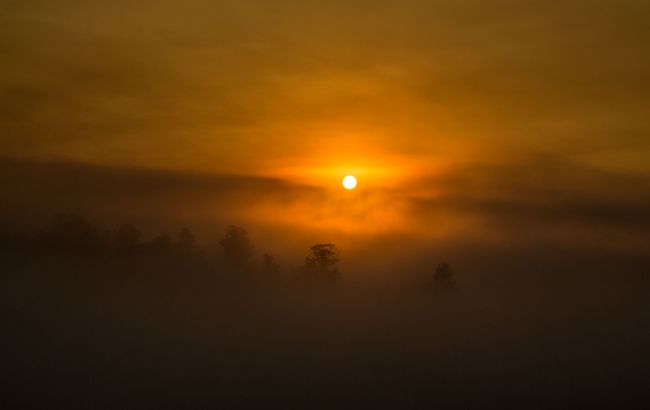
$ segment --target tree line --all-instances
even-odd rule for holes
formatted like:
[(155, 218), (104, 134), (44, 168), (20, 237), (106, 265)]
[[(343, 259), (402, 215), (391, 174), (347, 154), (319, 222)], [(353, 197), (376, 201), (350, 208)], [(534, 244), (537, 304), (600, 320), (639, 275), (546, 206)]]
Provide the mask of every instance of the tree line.
[[(125, 224), (114, 230), (98, 228), (81, 216), (74, 214), (57, 214), (49, 227), (35, 235), (18, 237), (2, 237), (1, 253), (9, 267), (19, 268), (48, 269), (58, 273), (73, 272), (80, 281), (89, 281), (99, 276), (111, 276), (110, 280), (132, 285), (140, 282), (157, 281), (162, 283), (175, 281), (200, 282), (210, 277), (231, 281), (243, 280), (276, 281), (281, 277), (295, 279), (321, 286), (332, 285), (342, 281), (343, 275), (339, 268), (340, 252), (336, 245), (331, 243), (317, 243), (309, 247), (303, 263), (287, 272), (283, 271), (275, 256), (266, 252), (258, 253), (246, 229), (236, 226), (229, 226), (217, 244), (222, 252), (216, 252), (200, 245), (190, 229), (182, 227), (176, 235), (161, 234), (147, 240), (138, 228), (130, 224)], [(437, 266), (432, 272), (432, 284), (435, 291), (450, 291), (456, 288), (453, 269), (447, 262)]]

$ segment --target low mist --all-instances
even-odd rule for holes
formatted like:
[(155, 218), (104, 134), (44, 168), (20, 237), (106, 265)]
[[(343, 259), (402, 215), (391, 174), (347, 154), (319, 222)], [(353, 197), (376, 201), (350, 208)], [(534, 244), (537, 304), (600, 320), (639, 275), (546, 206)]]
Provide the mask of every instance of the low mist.
[[(562, 404), (631, 408), (647, 400), (648, 345), (650, 264), (647, 254), (634, 245), (623, 250), (606, 237), (604, 242), (547, 240), (540, 226), (557, 229), (563, 216), (555, 211), (539, 213), (545, 224), (521, 226), (531, 232), (525, 239), (517, 237), (517, 213), (491, 209), (491, 215), (503, 215), (494, 223), (495, 235), (423, 235), (416, 228), (369, 236), (362, 233), (288, 226), (246, 216), (254, 190), (270, 200), (291, 203), (318, 193), (318, 188), (295, 186), (279, 180), (250, 177), (212, 177), (169, 174), (158, 171), (102, 169), (73, 164), (16, 163), (4, 166), (3, 180), (10, 196), (3, 202), (4, 228), (0, 243), (2, 262), (2, 308), (4, 319), (4, 404), (8, 409), (69, 404), (76, 408), (255, 408), (279, 405), (284, 408), (391, 408), (515, 406), (546, 408)], [(627, 232), (634, 241), (646, 233), (614, 215), (599, 223), (584, 221), (581, 229)]]

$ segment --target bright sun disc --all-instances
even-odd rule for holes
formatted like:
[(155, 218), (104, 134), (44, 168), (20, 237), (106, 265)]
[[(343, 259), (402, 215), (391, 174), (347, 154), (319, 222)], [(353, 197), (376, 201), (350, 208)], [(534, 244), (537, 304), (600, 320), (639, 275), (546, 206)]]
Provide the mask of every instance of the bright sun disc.
[(350, 175), (344, 177), (342, 183), (343, 187), (348, 190), (353, 190), (357, 185), (357, 181), (355, 177)]

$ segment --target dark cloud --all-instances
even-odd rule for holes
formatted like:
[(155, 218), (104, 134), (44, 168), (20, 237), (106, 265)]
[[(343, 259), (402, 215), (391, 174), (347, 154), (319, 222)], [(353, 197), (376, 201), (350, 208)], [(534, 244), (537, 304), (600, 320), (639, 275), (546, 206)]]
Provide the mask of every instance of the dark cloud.
[(580, 246), (611, 246), (623, 237), (644, 249), (650, 229), (650, 179), (634, 175), (610, 173), (563, 159), (544, 156), (521, 158), (519, 162), (469, 166), (420, 182), (438, 192), (436, 196), (415, 198), (412, 202), (413, 212), (425, 220), (431, 221), (450, 215), (457, 219), (477, 222), (476, 228), (470, 229), (469, 235), (495, 236), (508, 241), (531, 241), (543, 236), (548, 240)]
[[(302, 232), (299, 236), (330, 235), (341, 229), (335, 236), (344, 241), (356, 241), (358, 246), (376, 236), (406, 235), (420, 242), (461, 240), (534, 242), (543, 238), (577, 246), (618, 247), (621, 239), (633, 248), (644, 247), (650, 230), (650, 180), (636, 176), (613, 174), (544, 156), (510, 164), (468, 166), (415, 183), (416, 189), (408, 187), (364, 193), (353, 204), (336, 198), (336, 194), (314, 187), (265, 177), (192, 173), (136, 168), (103, 167), (78, 163), (2, 160), (1, 173), (5, 196), (1, 208), (5, 224), (35, 221), (42, 223), (58, 211), (76, 212), (116, 223), (126, 220), (143, 223), (152, 230), (188, 224), (213, 233), (232, 221), (250, 225), (273, 227), (283, 234)], [(414, 194), (426, 186), (432, 194)], [(380, 232), (375, 230), (377, 222), (385, 228)]]
[(188, 224), (203, 232), (212, 232), (233, 221), (243, 219), (239, 213), (260, 202), (271, 198), (276, 201), (292, 200), (299, 195), (311, 192), (316, 189), (290, 184), (281, 180), (269, 178), (231, 175), (211, 175), (131, 168), (106, 167), (72, 162), (45, 162), (4, 159), (0, 164), (0, 178), (4, 191), (1, 209), (3, 225), (17, 229), (34, 228), (47, 223), (56, 212), (73, 212), (114, 225), (128, 221), (144, 225), (151, 232), (162, 229), (169, 229)]

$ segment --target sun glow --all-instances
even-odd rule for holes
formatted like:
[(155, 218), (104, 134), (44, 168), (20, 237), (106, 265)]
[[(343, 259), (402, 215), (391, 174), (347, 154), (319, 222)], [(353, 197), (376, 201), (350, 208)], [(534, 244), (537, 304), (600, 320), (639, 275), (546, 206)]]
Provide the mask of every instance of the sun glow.
[(356, 188), (357, 184), (357, 180), (354, 176), (348, 175), (343, 178), (342, 183), (343, 187), (348, 190), (352, 190)]

